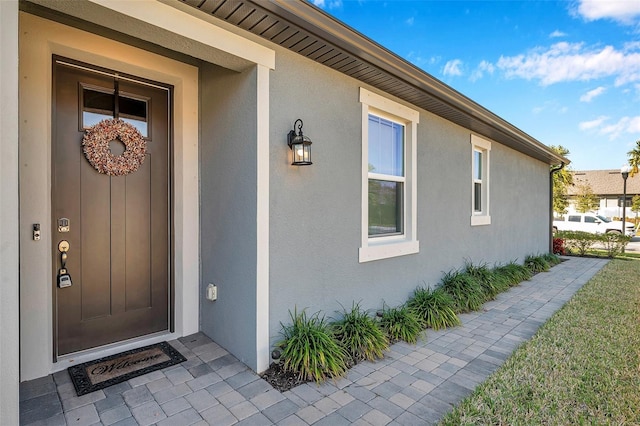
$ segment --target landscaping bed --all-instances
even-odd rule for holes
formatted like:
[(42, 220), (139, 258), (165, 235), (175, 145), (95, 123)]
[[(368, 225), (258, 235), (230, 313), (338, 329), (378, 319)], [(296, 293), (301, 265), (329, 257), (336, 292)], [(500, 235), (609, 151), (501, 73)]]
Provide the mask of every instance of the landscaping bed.
[(275, 361), (261, 376), (275, 388), (283, 392), (302, 383), (312, 381), (320, 382), (343, 377), (352, 366), (363, 360), (376, 360), (384, 357), (384, 353), (392, 343), (400, 340), (413, 344), (424, 335), (424, 330), (430, 328), (436, 330), (460, 325), (458, 314), (479, 310), (486, 301), (492, 300), (499, 294), (560, 262), (560, 258), (552, 253), (538, 256), (527, 256), (522, 265), (515, 262), (490, 268), (485, 264), (477, 265), (467, 262), (463, 268), (446, 273), (436, 287), (417, 287), (412, 295), (403, 305), (395, 307), (384, 306), (376, 312), (366, 311), (353, 301), (351, 308), (343, 308), (342, 316), (329, 322), (321, 312), (309, 314), (304, 310), (290, 312), (290, 323), (281, 325), (282, 340), (277, 343), (272, 355)]

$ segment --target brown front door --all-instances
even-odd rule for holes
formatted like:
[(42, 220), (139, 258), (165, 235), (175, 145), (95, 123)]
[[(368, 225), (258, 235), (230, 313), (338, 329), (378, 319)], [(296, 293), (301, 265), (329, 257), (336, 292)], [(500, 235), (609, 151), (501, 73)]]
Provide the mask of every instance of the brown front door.
[[(169, 329), (170, 302), (170, 217), (169, 212), (170, 188), (169, 170), (170, 146), (169, 123), (171, 88), (139, 81), (102, 70), (96, 71), (57, 57), (54, 62), (52, 167), (53, 173), (52, 206), (55, 355), (63, 355)], [(99, 173), (89, 162), (83, 153), (82, 142), (85, 130), (102, 120), (118, 118), (135, 126), (145, 138), (147, 151), (144, 162), (136, 171), (122, 176), (113, 176)], [(66, 267), (72, 286), (60, 288), (58, 274), (62, 264), (58, 245), (63, 239), (69, 242)], [(125, 147), (118, 139), (109, 143), (112, 155), (121, 155)]]

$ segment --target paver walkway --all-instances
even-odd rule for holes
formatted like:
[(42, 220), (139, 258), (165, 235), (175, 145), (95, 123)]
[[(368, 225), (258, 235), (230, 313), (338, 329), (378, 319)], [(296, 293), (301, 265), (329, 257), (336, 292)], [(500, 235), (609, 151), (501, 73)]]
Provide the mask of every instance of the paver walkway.
[(429, 330), (417, 345), (398, 343), (393, 345), (382, 361), (358, 363), (341, 381), (321, 385), (305, 384), (283, 393), (277, 391), (221, 347), (201, 333), (170, 342), (188, 358), (185, 363), (142, 376), (78, 398), (66, 371), (20, 384), (21, 424), (54, 425), (192, 425), (331, 425), (432, 425), (499, 367), (518, 345), (533, 336), (537, 329), (598, 271), (608, 262), (601, 259), (569, 258), (569, 260), (498, 296), (496, 300), (486, 303), (481, 311), (461, 315), (462, 326), (436, 332)]

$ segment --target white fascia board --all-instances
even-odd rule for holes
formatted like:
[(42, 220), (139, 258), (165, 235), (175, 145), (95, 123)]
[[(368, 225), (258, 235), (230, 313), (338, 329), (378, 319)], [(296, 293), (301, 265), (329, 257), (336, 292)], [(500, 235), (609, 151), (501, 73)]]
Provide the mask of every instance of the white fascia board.
[(158, 27), (206, 45), (271, 69), (275, 69), (275, 51), (252, 41), (197, 18), (169, 5), (153, 0), (130, 1), (112, 0), (89, 0), (90, 2), (112, 10), (119, 13)]

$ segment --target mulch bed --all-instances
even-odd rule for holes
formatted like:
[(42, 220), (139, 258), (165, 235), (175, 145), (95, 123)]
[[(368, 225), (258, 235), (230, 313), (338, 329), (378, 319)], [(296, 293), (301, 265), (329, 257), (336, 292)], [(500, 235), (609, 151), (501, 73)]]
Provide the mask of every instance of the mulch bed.
[(272, 363), (267, 371), (261, 374), (261, 377), (265, 380), (275, 389), (281, 392), (287, 391), (299, 385), (311, 381), (300, 379), (296, 373), (284, 371), (282, 363)]
[[(284, 371), (283, 364), (274, 362), (270, 365), (269, 369), (260, 375), (267, 382), (275, 389), (281, 392), (285, 392), (299, 385), (306, 383), (313, 382), (313, 380), (306, 380), (302, 379), (295, 373), (288, 371)], [(358, 363), (357, 361), (351, 358), (346, 359), (347, 367), (347, 371)]]

